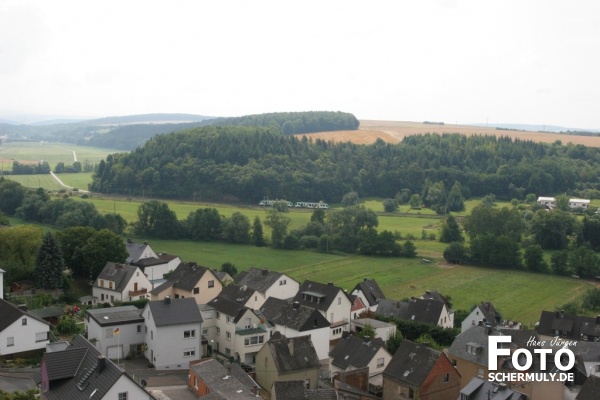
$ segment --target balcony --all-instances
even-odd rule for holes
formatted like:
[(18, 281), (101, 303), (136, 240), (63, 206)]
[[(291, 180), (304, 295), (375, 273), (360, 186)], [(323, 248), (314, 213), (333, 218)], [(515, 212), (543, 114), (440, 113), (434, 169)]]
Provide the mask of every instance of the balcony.
[(134, 290), (130, 290), (129, 293), (129, 297), (134, 297), (143, 295), (147, 294), (148, 291), (147, 288), (140, 288), (142, 289)]

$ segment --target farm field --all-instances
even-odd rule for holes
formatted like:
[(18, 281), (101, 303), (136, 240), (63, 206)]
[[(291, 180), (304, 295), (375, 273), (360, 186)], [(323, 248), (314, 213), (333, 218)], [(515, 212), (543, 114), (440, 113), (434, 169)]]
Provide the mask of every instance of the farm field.
[[(508, 271), (469, 266), (450, 266), (434, 263), (426, 264), (421, 261), (422, 254), (418, 241), (419, 258), (414, 259), (332, 255), (306, 251), (286, 251), (242, 245), (230, 245), (222, 243), (210, 243), (183, 241), (150, 240), (150, 244), (155, 251), (179, 255), (183, 260), (196, 262), (207, 267), (218, 268), (225, 262), (232, 262), (240, 272), (254, 266), (284, 272), (300, 282), (307, 279), (323, 282), (331, 282), (349, 291), (365, 277), (375, 278), (388, 298), (399, 300), (423, 294), (425, 290), (437, 290), (452, 297), (454, 309), (466, 309), (483, 300), (492, 300), (497, 309), (508, 319), (518, 320), (532, 327), (539, 317), (542, 310), (550, 310), (575, 298), (593, 283), (549, 275), (540, 275), (517, 271)], [(136, 241), (145, 240), (137, 237)]]
[(109, 154), (115, 153), (120, 151), (112, 149), (105, 149), (94, 147), (79, 146), (74, 144), (45, 142), (7, 142), (0, 145), (0, 160), (3, 165), (3, 170), (7, 171), (11, 171), (13, 161), (18, 161), (23, 164), (32, 163), (36, 164), (42, 160), (47, 161), (53, 170), (58, 162), (62, 162), (66, 165), (71, 165), (74, 161), (74, 151), (78, 161), (83, 164), (87, 163), (94, 164), (99, 162)]
[(498, 130), (494, 128), (452, 124), (438, 125), (404, 121), (385, 121), (361, 120), (359, 130), (354, 131), (325, 132), (297, 135), (315, 139), (320, 139), (328, 141), (347, 141), (359, 144), (367, 144), (374, 143), (378, 138), (388, 143), (397, 143), (407, 136), (420, 134), (433, 133), (441, 134), (446, 133), (456, 133), (468, 135), (490, 135), (532, 140), (537, 142), (550, 143), (561, 140), (563, 144), (572, 143), (595, 147), (600, 147), (600, 137), (571, 135), (528, 131), (506, 130)]

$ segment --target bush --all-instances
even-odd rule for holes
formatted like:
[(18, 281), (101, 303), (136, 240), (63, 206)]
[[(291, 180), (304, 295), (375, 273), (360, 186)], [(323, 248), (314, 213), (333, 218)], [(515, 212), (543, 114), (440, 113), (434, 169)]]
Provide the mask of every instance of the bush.
[(305, 235), (300, 238), (300, 245), (305, 248), (310, 249), (314, 249), (318, 247), (319, 241), (319, 237), (312, 235)]
[(387, 212), (395, 212), (397, 209), (397, 204), (395, 200), (393, 199), (385, 199), (383, 203), (384, 211)]
[(284, 240), (283, 245), (283, 249), (290, 250), (298, 249), (300, 246), (300, 241), (296, 236), (292, 235), (287, 235)]

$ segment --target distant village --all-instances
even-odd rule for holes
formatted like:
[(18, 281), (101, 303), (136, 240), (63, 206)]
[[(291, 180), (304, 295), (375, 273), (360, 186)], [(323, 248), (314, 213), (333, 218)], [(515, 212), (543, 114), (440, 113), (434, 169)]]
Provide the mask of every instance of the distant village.
[[(149, 243), (126, 242), (128, 257), (125, 264), (108, 263), (93, 282), (92, 295), (79, 298), (86, 332), (67, 341), (52, 339), (51, 327), (65, 310), (52, 307), (29, 311), (5, 300), (3, 273), (0, 269), (0, 359), (16, 359), (43, 352), (41, 364), (32, 376), (44, 399), (102, 399), (121, 400), (144, 399), (275, 399), (285, 400), (382, 399), (530, 400), (599, 399), (600, 387), (600, 318), (571, 315), (561, 311), (542, 310), (534, 330), (527, 330), (517, 321), (505, 319), (488, 299), (482, 299), (464, 320), (451, 346), (439, 350), (427, 342), (403, 341), (396, 322), (406, 321), (453, 329), (455, 316), (447, 297), (434, 290), (425, 291), (419, 298), (388, 299), (374, 279), (363, 278), (348, 292), (332, 282), (298, 281), (285, 274), (255, 267), (234, 276), (190, 262), (182, 262), (178, 256), (154, 252)], [(490, 379), (490, 373), (528, 372), (530, 376), (557, 370), (555, 354), (568, 344), (576, 359), (568, 371), (573, 379), (545, 381), (537, 379), (496, 382)], [(489, 371), (490, 337), (511, 337), (504, 347), (506, 354), (497, 357), (498, 371)], [(161, 384), (153, 385), (150, 379), (139, 379), (139, 371), (128, 369), (125, 360), (141, 360), (145, 370), (156, 371)], [(23, 294), (36, 290), (23, 283), (6, 282), (8, 290)], [(524, 372), (514, 363), (525, 356), (526, 349), (535, 355)], [(184, 372), (186, 382), (173, 385), (165, 378), (175, 371)], [(121, 303), (148, 299), (142, 309)], [(552, 198), (538, 198), (538, 202), (553, 208)], [(575, 208), (588, 205), (571, 198)], [(537, 356), (544, 353), (546, 363)], [(396, 341), (393, 352), (389, 342)]]

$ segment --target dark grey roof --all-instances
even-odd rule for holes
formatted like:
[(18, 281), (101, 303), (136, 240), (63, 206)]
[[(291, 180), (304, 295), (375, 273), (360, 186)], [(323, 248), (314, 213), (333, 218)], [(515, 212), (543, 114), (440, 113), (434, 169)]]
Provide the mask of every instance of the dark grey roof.
[(380, 300), (386, 298), (383, 292), (380, 288), (375, 279), (364, 278), (363, 282), (358, 283), (352, 291), (360, 290), (366, 298), (370, 306), (374, 306), (379, 304)]
[(600, 343), (596, 342), (591, 342), (579, 341), (576, 346), (571, 346), (570, 348), (576, 355), (581, 356), (584, 362), (600, 362)]
[(237, 275), (234, 282), (239, 285), (245, 285), (263, 294), (274, 284), (280, 279), (283, 274), (279, 272), (271, 271), (264, 269), (251, 268)]
[(498, 324), (502, 323), (502, 318), (501, 314), (497, 311), (491, 302), (482, 302), (478, 306), (478, 307), (482, 313), (484, 318), (485, 318), (487, 323), (494, 325), (498, 325)]
[(29, 313), (35, 315), (40, 318), (48, 318), (59, 317), (65, 314), (64, 310), (62, 307), (58, 306), (50, 306), (52, 307), (47, 307), (43, 308), (30, 310)]
[(539, 335), (550, 336), (556, 336), (555, 330), (567, 332), (567, 336), (560, 335), (566, 339), (581, 340), (584, 335), (588, 336), (588, 340), (593, 340), (593, 338), (600, 338), (600, 317), (589, 317), (566, 314), (561, 311), (552, 312), (548, 311), (542, 311), (539, 323), (537, 330)]
[[(131, 379), (126, 373), (109, 359), (105, 358), (105, 367), (102, 371), (98, 367), (98, 357), (102, 354), (90, 343), (80, 335), (75, 337), (73, 341), (66, 350), (44, 354), (43, 365), (46, 369), (50, 382), (50, 389), (44, 393), (44, 397), (49, 400), (75, 400), (92, 398), (92, 392), (95, 398), (103, 398), (116, 382), (124, 375)], [(147, 399), (155, 398), (147, 393)], [(144, 389), (140, 387), (140, 394)], [(137, 385), (132, 379), (132, 384)]]
[(502, 335), (511, 336), (511, 341), (519, 348), (528, 348), (532, 349), (540, 347), (538, 346), (532, 346), (528, 345), (528, 343), (532, 337), (533, 337), (536, 342), (539, 342), (539, 337), (537, 332), (529, 330), (523, 330), (506, 328), (502, 328), (496, 327), (496, 330), (500, 332)]
[(331, 326), (329, 322), (320, 312), (313, 308), (302, 305), (298, 303), (295, 304), (288, 301), (270, 297), (265, 302), (260, 309), (261, 312), (270, 323), (287, 327), (302, 332)]
[(486, 366), (488, 365), (488, 336), (491, 335), (497, 336), (502, 334), (498, 331), (484, 326), (474, 325), (465, 331), (460, 333), (455, 339), (449, 349), (448, 354), (449, 358), (457, 357), (479, 365)]
[[(333, 283), (324, 284), (308, 280), (305, 280), (301, 285), (298, 292), (293, 300), (298, 302), (303, 305), (314, 308), (326, 312), (337, 296), (339, 296), (340, 292), (349, 299), (344, 290), (339, 287), (333, 285)], [(311, 295), (313, 299), (319, 297), (319, 302), (309, 300)]]
[(300, 380), (292, 380), (290, 381), (275, 381), (273, 384), (273, 391), (278, 399), (291, 400), (337, 400), (338, 398), (335, 389), (328, 389), (324, 388), (310, 389), (304, 387), (304, 381)]
[(0, 318), (0, 332), (7, 328), (20, 318), (28, 316), (37, 320), (47, 325), (50, 324), (37, 316), (26, 312), (21, 310), (16, 306), (9, 302), (5, 300), (0, 298), (0, 314), (3, 318)]
[(384, 376), (413, 387), (421, 387), (431, 372), (439, 357), (445, 357), (441, 352), (422, 344), (417, 344), (408, 340), (404, 340), (383, 372)]
[(600, 392), (600, 377), (595, 376), (590, 374), (585, 382), (575, 400), (597, 400)]
[(520, 392), (514, 391), (505, 386), (486, 381), (480, 378), (474, 377), (460, 392), (460, 394), (457, 400), (461, 400), (463, 394), (467, 396), (469, 400), (526, 400), (529, 398)]
[(196, 263), (181, 263), (169, 276), (166, 282), (155, 288), (149, 293), (154, 294), (159, 294), (166, 288), (173, 286), (177, 288), (191, 292), (196, 286), (198, 282), (207, 271), (212, 273), (209, 268), (197, 265)]
[(212, 271), (215, 276), (223, 283), (225, 279), (229, 278), (227, 277), (231, 278), (231, 277), (228, 273), (214, 269)]
[(244, 304), (254, 295), (256, 291), (255, 289), (245, 285), (229, 284), (222, 289), (218, 296), (218, 297), (242, 304)]
[(338, 342), (329, 354), (332, 364), (344, 370), (351, 366), (355, 369), (366, 367), (381, 348), (385, 346), (385, 343), (380, 339), (365, 339), (353, 336), (349, 336), (339, 341)]
[(210, 301), (207, 305), (214, 308), (217, 311), (231, 317), (234, 317), (234, 321), (237, 322), (248, 308), (241, 303), (217, 296), (217, 297)]
[(132, 262), (131, 264), (139, 267), (143, 271), (145, 267), (149, 267), (157, 265), (162, 265), (167, 263), (168, 262), (159, 258), (151, 257), (147, 258), (140, 259), (136, 262)]
[(149, 307), (156, 326), (178, 325), (185, 324), (198, 323), (202, 322), (202, 318), (196, 302), (194, 298), (179, 298), (175, 299), (169, 299), (148, 302), (146, 307)]
[(146, 248), (150, 246), (146, 243), (140, 243), (130, 242), (128, 239), (125, 244), (126, 244), (126, 249), (128, 253), (128, 256), (125, 262), (129, 263), (138, 262), (146, 249)]
[(242, 369), (239, 364), (233, 363), (225, 366), (213, 359), (208, 359), (190, 367), (202, 380), (209, 388), (211, 392), (219, 396), (214, 398), (232, 399), (236, 400), (251, 399), (257, 398), (251, 394), (254, 388), (255, 383)]
[(118, 307), (93, 309), (88, 310), (85, 312), (101, 326), (109, 326), (133, 323), (143, 322), (144, 318), (141, 316), (142, 311), (134, 306), (122, 306)]
[(274, 360), (275, 366), (279, 374), (293, 373), (293, 372), (313, 369), (317, 369), (321, 366), (312, 342), (310, 335), (288, 338), (276, 332), (266, 344), (272, 355)]
[(376, 312), (377, 315), (381, 315), (387, 317), (398, 318), (396, 319), (406, 320), (437, 325), (444, 307), (445, 303), (430, 299), (428, 300), (414, 298), (407, 302), (401, 302), (386, 300), (381, 300)]
[[(107, 262), (105, 266), (94, 283), (94, 287), (96, 287), (111, 290), (118, 292), (123, 292), (138, 268), (138, 267), (132, 265)], [(105, 286), (99, 286), (99, 280), (115, 281), (115, 286), (113, 289), (109, 289)]]

